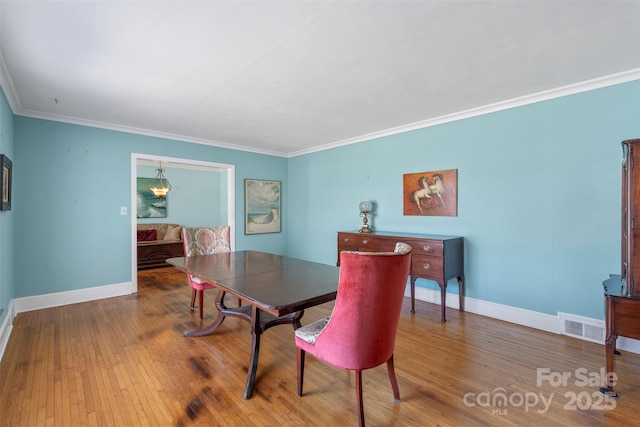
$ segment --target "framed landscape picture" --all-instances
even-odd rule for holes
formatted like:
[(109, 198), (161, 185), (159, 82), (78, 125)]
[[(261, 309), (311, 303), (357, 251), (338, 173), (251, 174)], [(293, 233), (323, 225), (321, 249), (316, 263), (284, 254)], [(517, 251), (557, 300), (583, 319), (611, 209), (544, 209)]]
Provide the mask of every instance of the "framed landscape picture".
[(11, 210), (12, 188), (12, 163), (10, 159), (5, 155), (0, 155), (0, 160), (2, 168), (0, 172), (0, 210), (5, 211)]
[(245, 234), (277, 233), (281, 231), (281, 181), (272, 181), (249, 179), (245, 179)]
[(153, 178), (137, 178), (137, 218), (167, 218), (167, 201), (168, 195), (163, 198), (155, 196), (148, 188), (151, 183), (157, 181)]
[(404, 215), (429, 216), (457, 216), (457, 169), (451, 169), (449, 170), (432, 171), (406, 174), (403, 175), (403, 201), (404, 199), (403, 212)]

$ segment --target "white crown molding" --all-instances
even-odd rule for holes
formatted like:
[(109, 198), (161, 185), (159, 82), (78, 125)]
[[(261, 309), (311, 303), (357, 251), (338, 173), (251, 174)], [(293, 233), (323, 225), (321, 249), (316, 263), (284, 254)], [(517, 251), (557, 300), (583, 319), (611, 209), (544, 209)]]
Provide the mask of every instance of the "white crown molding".
[(282, 157), (285, 154), (268, 150), (262, 150), (244, 146), (216, 141), (194, 138), (176, 134), (166, 133), (145, 129), (118, 125), (97, 121), (84, 120), (62, 115), (46, 114), (25, 109), (22, 108), (18, 96), (2, 55), (0, 55), (0, 88), (4, 93), (11, 110), (14, 115), (66, 123), (123, 132), (186, 142), (255, 153)]
[(160, 132), (146, 129), (117, 125), (97, 121), (83, 120), (67, 116), (41, 113), (21, 108), (13, 83), (1, 55), (0, 58), (0, 87), (4, 92), (13, 114), (22, 116), (104, 129), (180, 141), (260, 154), (290, 158), (313, 153), (411, 131), (522, 106), (624, 83), (640, 80), (640, 68), (634, 69), (557, 88), (487, 105), (422, 121), (396, 127), (322, 145), (310, 149), (287, 153), (278, 152), (211, 140), (189, 137), (182, 135)]
[(208, 140), (181, 135), (162, 132), (146, 129), (112, 124), (98, 121), (84, 120), (68, 116), (51, 114), (45, 114), (23, 109), (14, 114), (27, 117), (66, 123), (109, 130), (173, 140), (235, 150), (268, 155), (283, 157), (283, 153), (249, 147), (212, 140)]
[(3, 91), (11, 110), (14, 114), (21, 109), (18, 96), (17, 96), (14, 85), (7, 68), (4, 59), (0, 53), (0, 90)]
[(294, 157), (375, 139), (442, 124), (527, 105), (602, 88), (633, 81), (640, 80), (640, 68), (627, 71), (565, 86), (479, 107), (410, 124), (400, 126), (316, 147), (312, 149), (290, 153), (287, 157)]

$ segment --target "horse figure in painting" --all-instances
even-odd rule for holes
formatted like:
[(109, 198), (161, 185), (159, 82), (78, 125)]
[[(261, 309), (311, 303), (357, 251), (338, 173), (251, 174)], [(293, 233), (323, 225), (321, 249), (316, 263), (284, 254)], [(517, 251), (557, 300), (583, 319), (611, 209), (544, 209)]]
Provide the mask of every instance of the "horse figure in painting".
[[(433, 177), (433, 182), (429, 182), (426, 177), (421, 177), (419, 180), (420, 189), (410, 193), (411, 200), (415, 203), (422, 214), (423, 214), (422, 205), (427, 209), (435, 197), (436, 203), (440, 203), (446, 210), (446, 206), (441, 196), (446, 190), (443, 183), (443, 178), (441, 174), (435, 174)], [(426, 204), (421, 200), (426, 199)]]

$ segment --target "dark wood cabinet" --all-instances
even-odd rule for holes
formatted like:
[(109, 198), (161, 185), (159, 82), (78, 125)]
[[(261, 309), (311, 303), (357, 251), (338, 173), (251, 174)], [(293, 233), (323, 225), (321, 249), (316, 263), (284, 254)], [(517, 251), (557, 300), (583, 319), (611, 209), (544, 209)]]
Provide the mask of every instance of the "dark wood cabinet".
[[(605, 292), (606, 304), (606, 368), (609, 373), (614, 372), (614, 355), (617, 354), (616, 343), (618, 336), (623, 336), (634, 339), (640, 339), (640, 273), (640, 254), (637, 250), (640, 246), (640, 165), (635, 169), (635, 159), (640, 160), (640, 139), (622, 141), (623, 153), (622, 178), (622, 225), (621, 236), (622, 246), (621, 275), (612, 275), (603, 283)], [(608, 385), (600, 390), (606, 395), (614, 397), (618, 394), (613, 389), (613, 385)]]
[(421, 278), (436, 281), (440, 287), (441, 299), (441, 321), (446, 322), (446, 292), (447, 282), (451, 279), (456, 278), (458, 282), (460, 311), (464, 311), (464, 243), (462, 237), (406, 233), (380, 232), (367, 233), (351, 232), (338, 232), (337, 253), (338, 257), (337, 262), (338, 267), (340, 262), (340, 251), (393, 251), (397, 242), (402, 241), (412, 246), (412, 257), (410, 277), (411, 295), (411, 312), (415, 312), (415, 282), (417, 278)]
[(182, 241), (176, 241), (174, 242), (164, 242), (160, 243), (152, 242), (138, 242), (137, 249), (137, 265), (138, 269), (142, 269), (163, 267), (167, 267), (171, 266), (164, 261), (169, 258), (184, 256), (184, 250)]
[(621, 278), (626, 284), (627, 296), (640, 297), (640, 284), (636, 285), (640, 278), (640, 253), (638, 249), (640, 245), (640, 163), (638, 169), (635, 168), (635, 158), (640, 162), (640, 139), (623, 141), (622, 145), (623, 149), (622, 186), (622, 253)]

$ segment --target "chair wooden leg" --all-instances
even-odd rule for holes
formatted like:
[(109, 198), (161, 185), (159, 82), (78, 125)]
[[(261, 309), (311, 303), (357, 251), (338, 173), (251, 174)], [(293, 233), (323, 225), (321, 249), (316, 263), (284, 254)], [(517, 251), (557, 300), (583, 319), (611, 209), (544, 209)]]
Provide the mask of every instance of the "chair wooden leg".
[(397, 381), (395, 374), (394, 366), (393, 355), (387, 360), (387, 366), (389, 377), (393, 391), (394, 397), (394, 403), (400, 403), (400, 396), (399, 389)]
[(197, 292), (195, 288), (193, 290), (192, 288), (192, 293), (190, 305), (190, 310), (193, 311), (195, 310), (195, 301)]
[(202, 321), (203, 317), (203, 308), (204, 296), (204, 292), (203, 290), (199, 290), (198, 292), (199, 300), (199, 310), (200, 318)]
[(364, 413), (363, 401), (362, 388), (362, 370), (355, 370), (356, 382), (356, 390), (358, 410), (359, 426), (363, 427), (365, 426)]
[(304, 367), (305, 357), (306, 352), (298, 347), (297, 350), (297, 392), (299, 396), (302, 396), (303, 386)]

